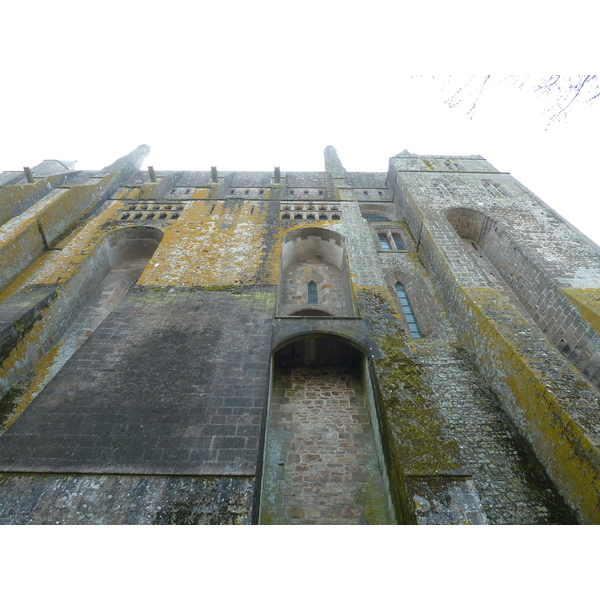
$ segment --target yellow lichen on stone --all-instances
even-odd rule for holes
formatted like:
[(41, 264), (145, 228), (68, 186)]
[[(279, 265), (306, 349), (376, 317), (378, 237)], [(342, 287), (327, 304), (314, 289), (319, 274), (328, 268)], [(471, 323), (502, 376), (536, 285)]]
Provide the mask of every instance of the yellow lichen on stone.
[(190, 197), (192, 199), (208, 199), (210, 194), (210, 190), (206, 188), (195, 188)]
[(119, 204), (115, 202), (99, 215), (87, 223), (76, 236), (70, 238), (70, 242), (59, 252), (53, 253), (51, 263), (41, 265), (35, 277), (30, 283), (50, 285), (62, 283), (74, 275), (88, 255), (93, 254), (95, 247), (102, 243), (102, 239), (107, 232), (99, 227), (114, 218), (119, 209)]
[[(31, 353), (30, 347), (40, 348), (40, 340), (45, 333), (47, 325), (44, 318), (40, 318), (23, 337), (23, 338), (3, 361), (0, 366), (0, 379), (4, 382), (9, 382), (19, 380), (26, 374), (31, 363), (35, 364), (43, 355), (40, 351), (35, 355)], [(43, 312), (46, 316), (51, 309), (47, 308)]]
[(0, 186), (0, 226), (9, 219), (19, 214), (19, 207), (27, 197), (50, 189), (53, 182), (54, 182), (64, 175), (60, 174), (44, 178), (33, 183)]
[(142, 184), (140, 188), (132, 188), (138, 190), (139, 194), (139, 199), (142, 200), (154, 199), (156, 195), (156, 191), (161, 182), (152, 182), (150, 183)]
[[(495, 373), (496, 382), (507, 388), (513, 405), (505, 407), (523, 434), (530, 442), (543, 463), (547, 465), (560, 492), (577, 511), (583, 522), (600, 524), (600, 452), (591, 437), (598, 423), (576, 422), (566, 407), (583, 406), (582, 415), (586, 414), (586, 408), (595, 404), (595, 391), (566, 360), (558, 369), (555, 361), (549, 369), (547, 362), (553, 351), (550, 343), (539, 339), (535, 334), (528, 335), (528, 324), (508, 300), (497, 291), (486, 288), (462, 288), (471, 314), (473, 326), (469, 335), (477, 352)], [(592, 412), (588, 418), (595, 419), (596, 412)]]
[(73, 221), (87, 212), (92, 205), (95, 199), (96, 185), (90, 184), (84, 184), (70, 187), (39, 211), (38, 217), (49, 243), (56, 237), (62, 233)]
[[(60, 342), (49, 350), (34, 367), (33, 371), (29, 377), (24, 393), (20, 395), (18, 404), (15, 406), (3, 427), (4, 431), (9, 428), (42, 390), (46, 384), (50, 381), (54, 374), (55, 364), (59, 358), (64, 345)], [(42, 329), (42, 322), (37, 327)], [(6, 375), (0, 371), (1, 377)]]
[(257, 206), (251, 216), (242, 203), (221, 202), (210, 203), (190, 203), (176, 223), (166, 229), (164, 238), (138, 283), (144, 285), (195, 286), (215, 286), (246, 285), (256, 283), (257, 273), (265, 253), (263, 248), (268, 210), (267, 204)]
[(570, 302), (578, 309), (581, 315), (599, 335), (600, 333), (600, 288), (574, 289), (576, 288), (563, 288), (562, 291)]

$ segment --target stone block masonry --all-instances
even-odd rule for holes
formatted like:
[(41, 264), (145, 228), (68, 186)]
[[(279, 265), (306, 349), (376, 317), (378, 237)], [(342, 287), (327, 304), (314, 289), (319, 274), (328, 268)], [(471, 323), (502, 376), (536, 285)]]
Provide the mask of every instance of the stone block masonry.
[(264, 524), (390, 524), (395, 520), (382, 476), (383, 465), (379, 461), (371, 422), (365, 402), (364, 392), (356, 373), (342, 369), (320, 367), (316, 369), (289, 369), (275, 373), (268, 428), (266, 460), (264, 470), (260, 522)]
[(600, 250), (506, 173), (499, 172), (480, 156), (418, 156), (405, 151), (390, 159), (388, 173), (347, 172), (333, 147), (327, 147), (324, 172), (262, 172), (137, 170), (149, 148), (141, 146), (101, 171), (72, 171), (73, 164), (47, 160), (30, 171), (0, 173), (0, 523), (246, 524), (251, 523), (336, 524), (525, 524), (600, 523), (600, 387)]
[(250, 524), (253, 493), (253, 479), (249, 477), (156, 477), (105, 475), (46, 475), (42, 477), (34, 474), (2, 474), (0, 478), (0, 525), (13, 524), (53, 525), (58, 524), (119, 525), (196, 525), (200, 524), (215, 525), (225, 524), (238, 525)]
[(10, 429), (0, 439), (0, 470), (15, 472), (229, 475), (254, 476), (258, 455), (261, 419), (267, 390), (270, 331), (263, 326), (270, 313), (268, 302), (254, 296), (268, 296), (268, 290), (238, 294), (223, 292), (153, 291), (137, 287), (106, 319)]

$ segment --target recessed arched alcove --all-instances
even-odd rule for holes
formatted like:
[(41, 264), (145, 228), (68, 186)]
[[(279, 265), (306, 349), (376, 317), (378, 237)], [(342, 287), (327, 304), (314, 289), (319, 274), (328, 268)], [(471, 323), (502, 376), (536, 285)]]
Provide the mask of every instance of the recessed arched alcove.
[(73, 290), (73, 295), (85, 301), (81, 305), (72, 307), (79, 325), (75, 329), (84, 325), (87, 335), (99, 325), (122, 300), (137, 281), (156, 250), (164, 234), (161, 229), (144, 226), (119, 228), (106, 234), (95, 250), (92, 250), (84, 260), (81, 268), (70, 286), (80, 288), (79, 292)]
[[(125, 297), (136, 282), (156, 250), (163, 236), (163, 231), (155, 227), (133, 226), (110, 231), (88, 250), (80, 265), (62, 285), (53, 315), (49, 318), (45, 329), (39, 339), (30, 344), (29, 353), (32, 358), (26, 358), (21, 371), (27, 373), (32, 369), (54, 343), (58, 342), (43, 368), (30, 377), (31, 381), (29, 388), (29, 397), (33, 398), (54, 376)], [(8, 381), (13, 385), (23, 378), (21, 373)]]
[[(339, 233), (323, 228), (306, 227), (292, 231), (283, 239), (281, 261), (281, 268), (278, 292), (278, 315), (283, 316), (353, 316), (354, 312), (346, 257), (343, 238)], [(302, 311), (319, 311), (311, 315)]]
[(382, 524), (395, 522), (381, 442), (367, 357), (359, 343), (344, 337), (325, 333), (312, 333), (297, 336), (281, 342), (272, 354), (272, 381), (270, 389), (260, 499), (259, 522), (277, 524)]
[(145, 267), (156, 250), (164, 235), (163, 230), (153, 227), (138, 226), (120, 229), (113, 232), (106, 236), (104, 243), (110, 268), (114, 269), (133, 268)]
[(360, 203), (359, 206), (361, 214), (365, 220), (373, 222), (382, 221), (396, 221), (397, 219), (395, 212), (395, 207), (393, 203), (370, 203)]

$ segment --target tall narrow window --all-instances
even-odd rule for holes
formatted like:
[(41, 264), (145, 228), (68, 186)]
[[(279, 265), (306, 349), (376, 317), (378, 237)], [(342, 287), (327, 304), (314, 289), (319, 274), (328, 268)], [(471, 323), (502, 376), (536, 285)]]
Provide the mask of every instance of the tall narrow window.
[(412, 338), (421, 338), (422, 336), (419, 327), (417, 323), (409, 300), (404, 287), (401, 283), (397, 282), (395, 285), (395, 289), (399, 299), (410, 333)]
[(501, 185), (495, 182), (488, 180), (484, 180), (483, 185), (487, 192), (493, 197), (502, 197), (507, 198), (510, 196), (506, 192), (501, 186)]
[(401, 237), (400, 234), (396, 233), (392, 233), (392, 238), (397, 251), (404, 251), (405, 247)]
[(313, 281), (312, 281), (308, 283), (308, 304), (318, 304), (317, 286), (315, 282)]
[(378, 236), (379, 242), (382, 250), (388, 251), (392, 249), (391, 248), (388, 240), (386, 235), (383, 233), (379, 233)]
[(456, 196), (454, 189), (447, 183), (441, 180), (434, 180), (433, 185), (434, 188), (441, 197), (452, 197)]

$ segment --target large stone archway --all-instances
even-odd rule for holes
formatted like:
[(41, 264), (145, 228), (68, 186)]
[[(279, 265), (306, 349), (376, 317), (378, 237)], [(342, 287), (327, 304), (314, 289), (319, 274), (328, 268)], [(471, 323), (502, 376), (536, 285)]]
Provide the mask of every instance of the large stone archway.
[(388, 524), (394, 522), (366, 358), (358, 346), (339, 336), (327, 334), (311, 334), (290, 339), (273, 353), (272, 365), (273, 373), (267, 422), (259, 522), (266, 524)]

